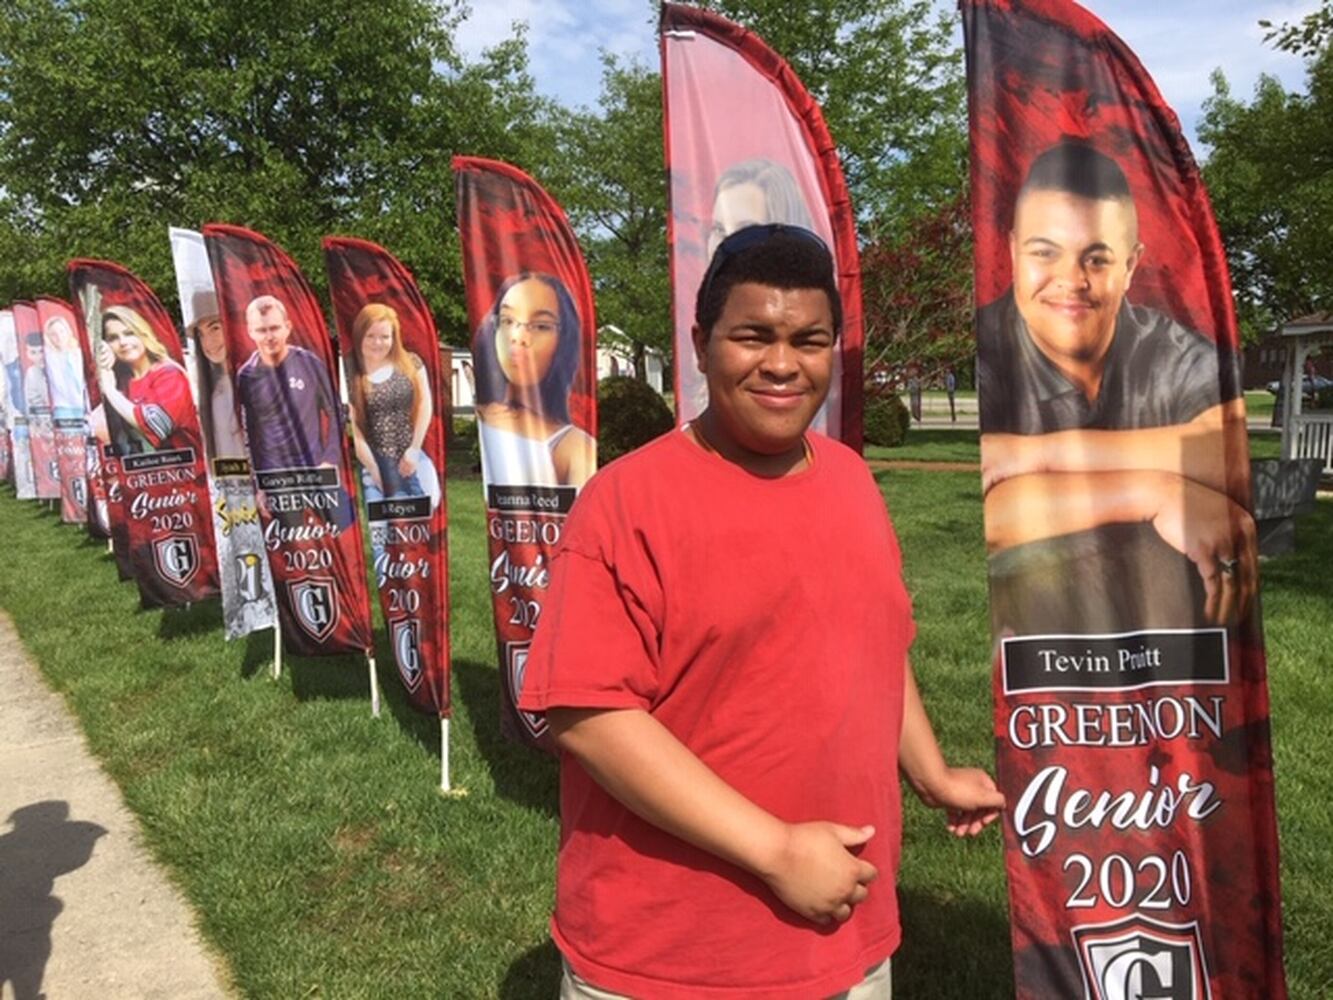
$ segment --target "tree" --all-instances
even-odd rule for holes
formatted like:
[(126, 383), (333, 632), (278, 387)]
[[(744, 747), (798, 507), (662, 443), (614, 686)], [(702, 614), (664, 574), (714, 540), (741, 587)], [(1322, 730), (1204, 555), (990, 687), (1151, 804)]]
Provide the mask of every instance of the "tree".
[(350, 232), (380, 239), (415, 271), (447, 334), (466, 339), (449, 157), (456, 150), (520, 159), (545, 143), (544, 104), (532, 98), (521, 35), (468, 65), (455, 52), (451, 35), (463, 12), (462, 0), (204, 0), (184, 6), (169, 0), (5, 0), (0, 18), (0, 296), (67, 291), (63, 262), (71, 256), (108, 256), (134, 269), (169, 301), (175, 287), (165, 227), (226, 220), (257, 228), (288, 248), (317, 287), (324, 282), (318, 239), (329, 232)]
[(1333, 308), (1333, 158), (1333, 49), (1326, 47), (1308, 64), (1307, 93), (1288, 93), (1276, 79), (1264, 76), (1257, 84), (1253, 101), (1249, 105), (1233, 97), (1222, 73), (1213, 74), (1215, 93), (1206, 103), (1199, 137), (1214, 149), (1203, 169), (1228, 255), (1244, 336), (1251, 341), (1292, 317)]
[(872, 386), (885, 379), (890, 386), (901, 385), (912, 368), (924, 382), (939, 380), (946, 370), (970, 368), (975, 354), (971, 268), (973, 242), (968, 198), (960, 196), (935, 211), (918, 215), (906, 229), (882, 231), (871, 237), (861, 254), (866, 349), (864, 370)]
[(1333, 38), (1333, 0), (1323, 0), (1322, 6), (1295, 23), (1285, 22), (1279, 27), (1267, 20), (1259, 20), (1259, 25), (1267, 30), (1265, 42), (1275, 42), (1277, 48), (1307, 57), (1315, 57)]
[(624, 349), (633, 358), (638, 376), (645, 377), (644, 348), (671, 356), (672, 334), (666, 228), (667, 185), (664, 166), (661, 75), (635, 62), (623, 63), (606, 54), (598, 112), (584, 111), (567, 114), (561, 129), (560, 164), (551, 168), (553, 189), (557, 191), (583, 241), (597, 294), (599, 322), (617, 327), (623, 335), (604, 330), (602, 341)]

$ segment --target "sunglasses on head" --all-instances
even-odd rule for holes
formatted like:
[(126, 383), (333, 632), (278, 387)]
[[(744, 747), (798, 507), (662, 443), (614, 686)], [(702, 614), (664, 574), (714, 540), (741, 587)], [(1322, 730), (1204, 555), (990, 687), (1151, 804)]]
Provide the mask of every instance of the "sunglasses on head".
[(832, 257), (826, 242), (815, 233), (803, 227), (780, 223), (766, 223), (746, 226), (728, 235), (715, 250), (702, 280), (700, 294), (701, 300), (706, 298), (717, 275), (731, 258), (744, 251), (767, 242), (775, 236), (791, 236), (816, 245), (828, 256)]

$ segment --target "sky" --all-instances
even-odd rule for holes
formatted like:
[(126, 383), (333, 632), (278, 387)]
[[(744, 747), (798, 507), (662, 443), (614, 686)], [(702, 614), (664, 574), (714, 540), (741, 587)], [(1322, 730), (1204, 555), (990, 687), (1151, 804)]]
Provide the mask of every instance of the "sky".
[[(1259, 19), (1281, 22), (1298, 19), (1318, 6), (1318, 0), (1084, 0), (1083, 5), (1104, 21), (1136, 52), (1177, 114), (1201, 159), (1207, 154), (1195, 137), (1204, 99), (1212, 94), (1211, 72), (1222, 67), (1236, 97), (1249, 98), (1261, 73), (1277, 76), (1289, 90), (1303, 89), (1302, 61), (1263, 44)], [(656, 67), (655, 3), (644, 0), (472, 0), (473, 11), (461, 28), (457, 39), (464, 53), (475, 58), (485, 48), (509, 36), (515, 21), (527, 22), (532, 75), (540, 92), (570, 106), (596, 105), (601, 72), (600, 49)]]

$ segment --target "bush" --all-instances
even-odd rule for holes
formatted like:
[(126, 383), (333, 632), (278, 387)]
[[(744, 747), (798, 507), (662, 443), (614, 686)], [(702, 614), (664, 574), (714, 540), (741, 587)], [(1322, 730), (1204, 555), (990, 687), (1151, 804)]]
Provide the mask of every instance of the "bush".
[(896, 393), (889, 393), (881, 396), (867, 399), (864, 410), (864, 436), (866, 443), (884, 447), (898, 447), (904, 443), (911, 420), (910, 413), (907, 406)]
[(602, 466), (674, 428), (674, 418), (662, 397), (646, 383), (628, 376), (611, 376), (600, 381), (598, 385), (598, 464)]
[(452, 422), (452, 435), (448, 445), (447, 456), (448, 474), (452, 476), (467, 476), (479, 474), (481, 469), (481, 462), (477, 420), (455, 417)]

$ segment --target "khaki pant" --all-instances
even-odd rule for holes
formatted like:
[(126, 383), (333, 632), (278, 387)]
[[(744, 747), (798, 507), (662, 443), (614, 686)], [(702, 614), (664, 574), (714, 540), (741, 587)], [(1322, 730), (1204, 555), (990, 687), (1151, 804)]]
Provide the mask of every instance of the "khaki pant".
[[(891, 959), (887, 959), (868, 970), (865, 978), (860, 983), (828, 1000), (891, 1000), (892, 991), (891, 976)], [(567, 962), (562, 959), (562, 975), (560, 987), (559, 1000), (632, 1000), (632, 998), (600, 989), (579, 977), (572, 971)]]

